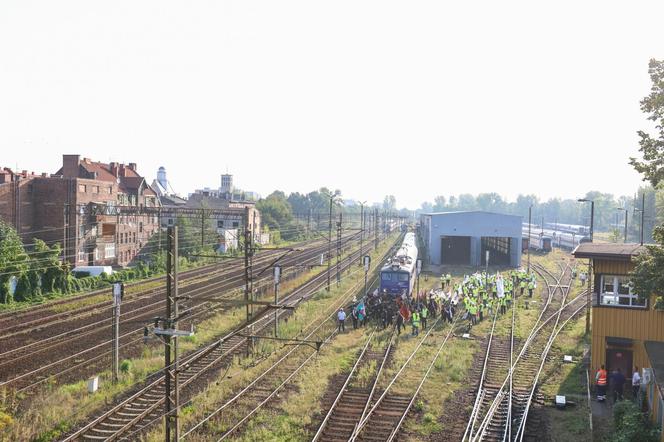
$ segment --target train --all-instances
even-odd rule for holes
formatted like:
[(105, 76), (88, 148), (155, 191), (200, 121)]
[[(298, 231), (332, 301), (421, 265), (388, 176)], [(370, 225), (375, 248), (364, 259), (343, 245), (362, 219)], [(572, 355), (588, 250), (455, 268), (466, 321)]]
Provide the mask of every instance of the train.
[(548, 252), (554, 247), (562, 248), (572, 250), (580, 244), (591, 241), (586, 234), (579, 234), (572, 232), (566, 232), (559, 230), (542, 229), (540, 226), (531, 225), (530, 232), (530, 236), (527, 223), (524, 223), (522, 234), (522, 241), (524, 251), (529, 247), (533, 249)]
[(583, 236), (585, 235), (589, 235), (589, 226), (571, 224), (551, 223), (544, 223), (544, 228), (565, 233), (574, 233), (575, 235), (579, 235)]
[(396, 296), (402, 295), (411, 296), (416, 278), (416, 264), (418, 252), (415, 235), (413, 232), (405, 233), (402, 244), (395, 254), (387, 260), (386, 264), (380, 269), (380, 293)]
[(522, 251), (526, 251), (529, 247), (539, 251), (550, 252), (552, 249), (552, 238), (546, 235), (542, 235), (540, 230), (534, 231), (533, 232), (532, 228), (529, 236), (528, 229), (523, 230), (522, 247)]

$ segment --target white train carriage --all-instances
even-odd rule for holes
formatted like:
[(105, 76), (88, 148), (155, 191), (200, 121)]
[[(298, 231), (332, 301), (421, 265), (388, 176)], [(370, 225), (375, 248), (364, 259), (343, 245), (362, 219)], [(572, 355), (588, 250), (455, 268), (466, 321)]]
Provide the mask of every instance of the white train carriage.
[(550, 252), (552, 249), (552, 239), (550, 236), (543, 234), (541, 230), (534, 231), (531, 227), (530, 234), (527, 228), (523, 230), (523, 238), (524, 246), (524, 250), (529, 247), (533, 249), (546, 252)]

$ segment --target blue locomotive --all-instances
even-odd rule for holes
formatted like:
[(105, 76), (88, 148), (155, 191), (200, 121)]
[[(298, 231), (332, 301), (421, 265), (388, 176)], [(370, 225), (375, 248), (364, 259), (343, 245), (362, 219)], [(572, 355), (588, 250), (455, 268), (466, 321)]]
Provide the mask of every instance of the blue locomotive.
[(411, 232), (405, 234), (403, 242), (395, 255), (388, 259), (387, 263), (381, 268), (380, 275), (380, 292), (396, 296), (405, 294), (409, 297), (412, 293), (416, 277), (416, 262), (418, 254), (418, 250), (416, 244), (415, 234)]

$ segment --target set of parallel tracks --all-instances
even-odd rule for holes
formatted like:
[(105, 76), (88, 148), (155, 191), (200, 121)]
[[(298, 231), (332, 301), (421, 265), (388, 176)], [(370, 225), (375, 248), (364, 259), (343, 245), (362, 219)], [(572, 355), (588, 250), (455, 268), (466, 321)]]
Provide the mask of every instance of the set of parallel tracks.
[[(62, 331), (58, 332), (42, 324), (43, 332), (49, 335), (41, 337), (36, 336), (28, 341), (23, 340), (3, 343), (0, 359), (0, 372), (5, 374), (0, 386), (20, 392), (28, 391), (53, 379), (70, 374), (77, 374), (95, 367), (90, 364), (98, 364), (110, 357), (110, 334), (111, 320), (106, 306), (96, 306), (91, 311), (79, 312), (68, 318), (54, 320)], [(231, 292), (244, 284), (243, 266), (232, 266), (219, 272), (207, 273), (207, 280), (202, 276), (181, 289), (181, 295), (192, 297), (189, 302), (192, 312), (187, 321), (199, 320), (209, 316), (211, 311), (219, 308), (218, 300), (238, 297)], [(165, 300), (160, 294), (161, 290), (155, 290), (154, 294), (136, 298), (124, 304), (121, 318), (120, 349), (130, 349), (143, 341), (142, 333), (145, 325), (154, 317), (162, 313)], [(317, 260), (321, 252), (327, 251), (327, 244), (322, 244), (282, 260), (285, 271), (290, 266), (302, 266)], [(266, 264), (274, 259), (274, 253), (267, 253), (255, 258), (254, 265)], [(357, 234), (345, 237), (343, 248), (349, 247)], [(38, 335), (37, 331), (30, 324), (24, 329)], [(65, 327), (70, 323), (77, 323), (76, 327), (72, 329)], [(267, 282), (270, 278), (266, 276), (259, 281)], [(3, 335), (0, 342), (8, 338)]]
[[(394, 387), (402, 380), (412, 360), (419, 355), (422, 346), (439, 324), (441, 320), (440, 315), (422, 337), (409, 356), (402, 364), (398, 371), (390, 378), (385, 387), (381, 389), (382, 393), (377, 397), (372, 394), (368, 399), (366, 411), (361, 415), (351, 435), (347, 440), (351, 442), (358, 441), (385, 441), (390, 442), (397, 439), (403, 425), (434, 365), (453, 332), (457, 330), (458, 315), (449, 327), (445, 337), (438, 347), (425, 372), (420, 374), (418, 384), (413, 390), (412, 379), (412, 372), (408, 372), (410, 381), (406, 381), (407, 386), (401, 385), (402, 390), (409, 390), (408, 394), (393, 393)], [(324, 438), (320, 440), (328, 440)]]
[[(65, 442), (77, 440), (134, 440), (165, 416), (161, 408), (165, 401), (164, 371), (160, 371), (158, 378), (127, 399), (102, 414), (64, 439)], [(180, 359), (181, 401), (186, 401), (182, 392), (187, 392), (187, 387), (194, 387), (198, 378), (212, 376), (232, 361), (233, 355), (244, 350), (247, 344), (246, 333), (270, 332), (275, 316), (268, 308), (256, 315), (256, 320), (250, 324), (245, 324), (212, 344)], [(312, 296), (326, 284), (326, 273), (320, 273), (290, 294), (283, 298), (281, 303), (293, 307)], [(230, 435), (252, 416), (255, 410), (235, 424), (226, 434)], [(340, 271), (344, 271), (355, 263), (355, 258), (342, 264)], [(321, 320), (316, 329), (306, 336), (310, 336), (328, 321)], [(261, 389), (250, 388), (244, 392), (253, 391), (251, 397), (256, 400), (255, 393)], [(279, 361), (290, 361), (292, 351)], [(286, 310), (278, 310), (278, 317), (289, 314)], [(300, 368), (291, 368), (290, 380)], [(265, 373), (276, 373), (276, 364)], [(268, 401), (272, 395), (260, 401), (259, 407)], [(235, 397), (233, 405), (237, 405), (237, 400), (245, 394)], [(260, 378), (273, 379), (267, 375)], [(351, 256), (357, 255), (360, 251), (354, 252)], [(257, 385), (261, 382), (256, 381), (252, 386)]]
[[(509, 339), (494, 337), (494, 327), (490, 332), (474, 405), (462, 440), (467, 441), (487, 440), (492, 441), (508, 441), (530, 439), (536, 440), (538, 436), (538, 429), (531, 434), (526, 433), (529, 411), (536, 396), (539, 378), (554, 340), (567, 323), (584, 309), (583, 296), (578, 296), (568, 302), (567, 298), (571, 287), (570, 265), (561, 266), (561, 274), (556, 276), (542, 266), (535, 265), (535, 269), (544, 281), (547, 289), (546, 301), (527, 338), (520, 342), (516, 342), (514, 337), (516, 318), (513, 304)], [(561, 296), (555, 296), (559, 290)]]
[[(374, 330), (370, 335), (365, 345), (360, 352), (356, 361), (339, 390), (330, 407), (311, 442), (323, 441), (344, 442), (350, 439), (356, 430), (358, 425), (366, 415), (376, 392), (377, 382), (383, 370), (387, 365), (393, 353), (394, 331), (383, 349), (369, 348), (375, 334)], [(357, 379), (361, 369), (369, 366), (373, 361), (375, 364), (371, 374), (369, 385), (364, 385)]]

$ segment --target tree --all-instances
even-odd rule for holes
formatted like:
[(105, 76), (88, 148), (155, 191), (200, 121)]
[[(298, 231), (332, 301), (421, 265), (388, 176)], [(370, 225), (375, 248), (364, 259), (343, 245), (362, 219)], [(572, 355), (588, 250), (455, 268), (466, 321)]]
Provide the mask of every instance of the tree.
[(66, 276), (66, 269), (62, 265), (60, 258), (62, 252), (59, 243), (50, 247), (42, 240), (35, 238), (33, 241), (34, 245), (32, 251), (28, 276), (32, 290), (32, 299), (40, 297), (42, 294), (51, 293), (60, 290), (64, 291), (65, 287), (63, 283)]
[(434, 202), (433, 211), (436, 212), (441, 212), (445, 211), (446, 207), (446, 199), (444, 196), (440, 195), (441, 196), (437, 196), (434, 198)]
[(19, 236), (12, 226), (0, 220), (0, 303), (11, 303), (14, 298), (14, 294), (10, 288), (13, 280), (20, 283), (15, 289), (20, 292), (19, 298), (30, 294), (24, 292), (30, 288), (26, 286), (27, 273), (29, 266), (29, 258), (24, 248)]
[(396, 197), (393, 195), (386, 195), (383, 201), (383, 210), (388, 211), (392, 211), (396, 210)]
[(635, 258), (635, 267), (630, 276), (634, 291), (641, 296), (646, 298), (652, 295), (656, 296), (657, 300), (656, 304), (657, 308), (664, 308), (664, 226), (657, 226), (653, 234), (656, 245), (646, 245), (646, 252), (639, 255)]
[(256, 206), (259, 211), (260, 211), (263, 223), (267, 224), (271, 230), (282, 230), (292, 220), (292, 209), (283, 192), (279, 191), (275, 191), (266, 198), (259, 200)]
[[(640, 151), (643, 156), (643, 161), (639, 161), (634, 158), (630, 158), (630, 164), (648, 180), (655, 189), (664, 178), (664, 62), (650, 59), (649, 72), (653, 83), (650, 95), (641, 100), (641, 110), (648, 115), (647, 119), (655, 122), (659, 138), (654, 138), (649, 134), (643, 131), (638, 132), (640, 139)], [(630, 276), (634, 291), (643, 297), (656, 296), (656, 308), (664, 308), (664, 226), (659, 225), (654, 229), (653, 236), (656, 245), (646, 246), (646, 251), (635, 258), (635, 267)], [(656, 198), (650, 198), (654, 207)], [(642, 189), (643, 193), (647, 189)]]
[(658, 183), (664, 180), (664, 61), (659, 61), (655, 59), (651, 59), (649, 63), (649, 72), (652, 82), (651, 93), (640, 102), (641, 110), (648, 115), (647, 119), (655, 123), (655, 127), (656, 135), (652, 135), (644, 131), (638, 131), (640, 150), (642, 156), (642, 160), (632, 157), (630, 159), (630, 164), (650, 182), (653, 187), (657, 187)]

